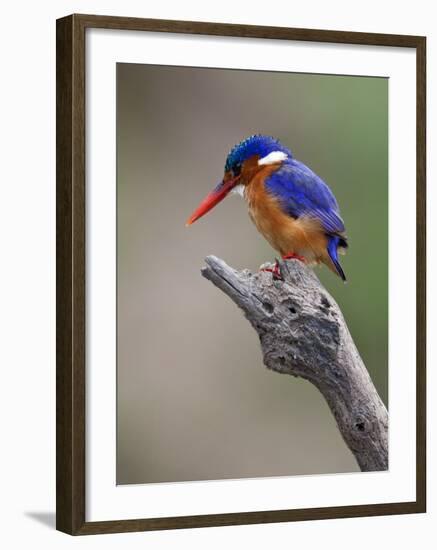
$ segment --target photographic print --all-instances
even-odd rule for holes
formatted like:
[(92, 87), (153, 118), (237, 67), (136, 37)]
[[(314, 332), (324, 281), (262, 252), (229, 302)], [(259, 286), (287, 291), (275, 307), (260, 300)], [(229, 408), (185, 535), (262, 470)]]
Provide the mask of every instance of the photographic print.
[(57, 530), (76, 535), (415, 513), (426, 511), (425, 220), (426, 38), (415, 36), (100, 16), (76, 14), (57, 20)]
[[(388, 469), (388, 78), (374, 77), (117, 63), (117, 477), (118, 485), (347, 473)], [(375, 417), (368, 416), (364, 402), (368, 399)], [(379, 448), (373, 456), (369, 444)]]

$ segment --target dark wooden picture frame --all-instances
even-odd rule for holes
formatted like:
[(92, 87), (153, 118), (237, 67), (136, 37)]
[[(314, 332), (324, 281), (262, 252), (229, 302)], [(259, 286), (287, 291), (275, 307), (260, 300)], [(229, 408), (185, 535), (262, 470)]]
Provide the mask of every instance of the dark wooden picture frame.
[[(245, 524), (426, 512), (426, 369), (425, 360), (426, 338), (426, 250), (426, 41), (425, 37), (241, 25), (85, 15), (71, 15), (57, 21), (57, 168), (56, 172), (57, 184), (57, 410), (56, 430), (57, 440), (57, 530), (73, 535), (108, 533)], [(417, 329), (416, 493), (416, 500), (407, 502), (300, 509), (141, 519), (87, 522), (85, 512), (85, 435), (86, 419), (85, 396), (85, 287), (85, 194), (85, 33), (87, 28), (97, 28), (288, 40), (411, 48), (416, 50), (417, 118), (416, 142), (417, 146)]]

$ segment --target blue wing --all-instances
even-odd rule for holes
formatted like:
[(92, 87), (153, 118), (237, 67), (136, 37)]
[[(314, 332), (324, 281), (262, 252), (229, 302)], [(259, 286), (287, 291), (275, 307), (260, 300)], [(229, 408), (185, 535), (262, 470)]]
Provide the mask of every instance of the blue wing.
[(305, 216), (310, 216), (319, 220), (328, 234), (341, 234), (345, 231), (344, 223), (340, 215), (337, 201), (327, 184), (304, 164), (294, 159), (289, 159), (276, 171), (272, 173), (265, 183), (267, 191), (279, 199), (281, 205), (285, 212), (294, 218)]

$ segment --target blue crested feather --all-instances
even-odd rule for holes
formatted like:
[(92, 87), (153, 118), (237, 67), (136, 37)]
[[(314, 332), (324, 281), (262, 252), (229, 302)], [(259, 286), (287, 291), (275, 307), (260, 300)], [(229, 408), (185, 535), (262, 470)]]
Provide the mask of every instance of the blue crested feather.
[(279, 169), (271, 174), (265, 183), (267, 191), (279, 199), (281, 205), (285, 212), (294, 218), (298, 218), (302, 216), (309, 216), (318, 219), (328, 234), (337, 234), (345, 231), (344, 223), (340, 216), (337, 202), (332, 192), (325, 182), (304, 164), (294, 159), (287, 159)]
[(232, 148), (227, 157), (225, 167), (225, 171), (228, 171), (232, 169), (236, 166), (241, 165), (243, 161), (257, 154), (261, 159), (273, 151), (283, 151), (291, 160), (292, 156), (291, 151), (277, 140), (272, 137), (257, 134), (249, 137)]

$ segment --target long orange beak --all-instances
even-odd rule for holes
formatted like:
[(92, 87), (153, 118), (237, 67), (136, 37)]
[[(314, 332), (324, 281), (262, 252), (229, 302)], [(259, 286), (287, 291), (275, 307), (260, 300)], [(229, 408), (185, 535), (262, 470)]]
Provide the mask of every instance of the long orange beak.
[(239, 180), (241, 176), (235, 177), (221, 182), (215, 187), (213, 191), (209, 193), (192, 214), (186, 222), (187, 227), (203, 216), (226, 197), (233, 188), (237, 185)]

